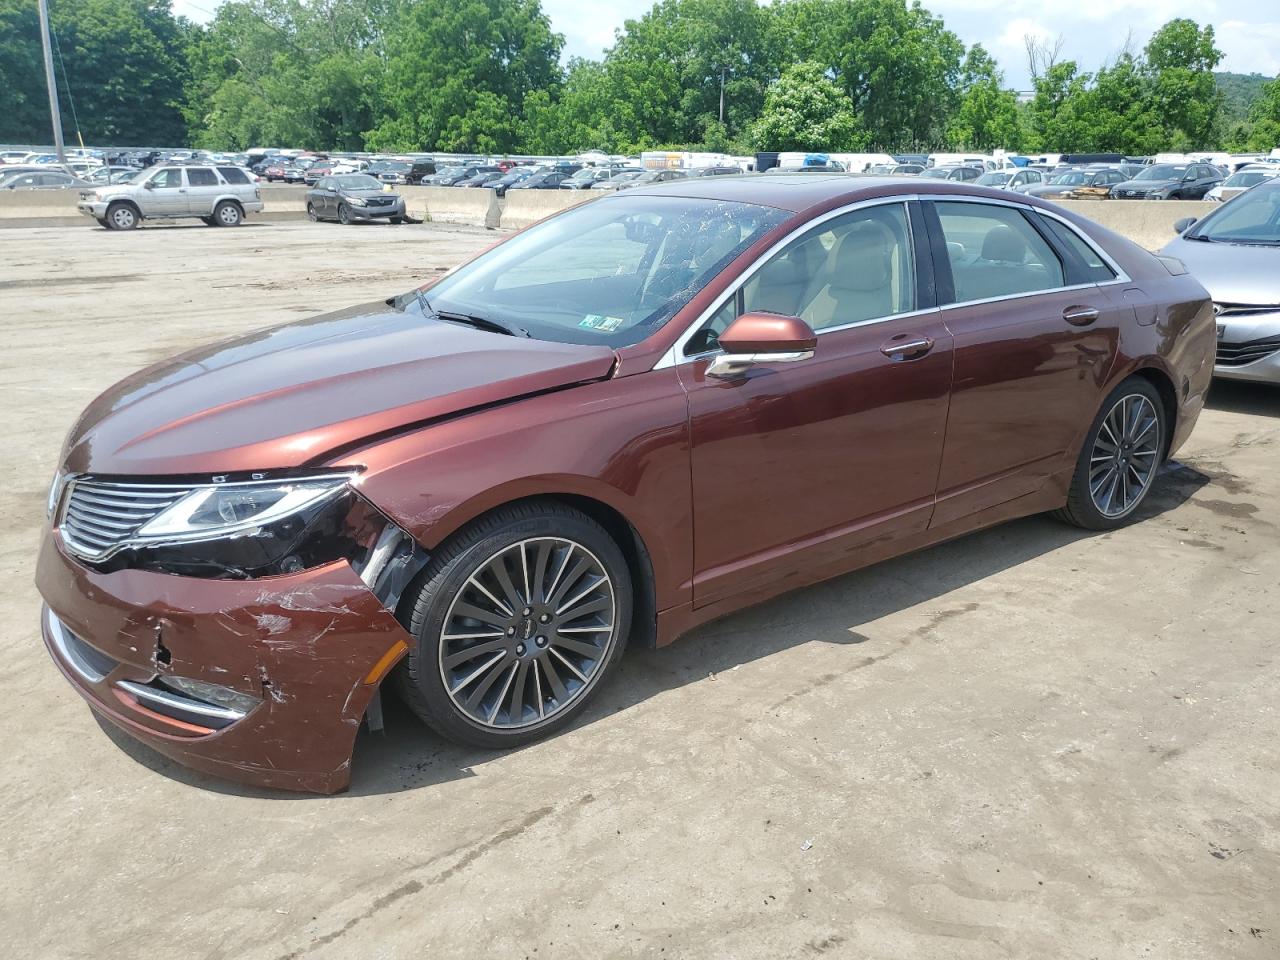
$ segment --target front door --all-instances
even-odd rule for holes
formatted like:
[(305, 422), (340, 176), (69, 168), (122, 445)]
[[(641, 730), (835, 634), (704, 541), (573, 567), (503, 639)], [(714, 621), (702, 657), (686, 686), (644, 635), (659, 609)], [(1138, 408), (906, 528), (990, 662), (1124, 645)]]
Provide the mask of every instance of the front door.
[[(819, 224), (784, 247), (735, 290), (683, 349), (690, 359), (678, 368), (689, 401), (694, 522), (694, 606), (807, 581), (855, 566), (858, 547), (924, 530), (931, 515), (946, 420), (951, 373), (951, 339), (929, 299), (931, 287), (918, 281), (912, 232), (905, 204), (898, 202), (859, 208)], [(818, 334), (815, 356), (800, 362), (756, 366), (734, 379), (718, 379), (706, 373), (718, 333), (743, 311), (772, 312), (804, 318)]]
[(188, 216), (189, 209), (182, 168), (168, 167), (161, 169), (152, 175), (139, 199), (144, 216), (157, 217), (165, 217)]
[(1039, 490), (1049, 475), (1074, 464), (1080, 435), (1094, 416), (1116, 354), (1120, 322), (1134, 315), (1116, 286), (1098, 285), (1117, 276), (1072, 229), (1052, 218), (1023, 213), (1019, 207), (957, 200), (934, 202), (932, 223), (946, 241), (951, 278), (939, 278), (940, 296), (953, 287), (955, 301), (943, 307), (942, 318), (954, 337), (954, 380), (933, 527)]

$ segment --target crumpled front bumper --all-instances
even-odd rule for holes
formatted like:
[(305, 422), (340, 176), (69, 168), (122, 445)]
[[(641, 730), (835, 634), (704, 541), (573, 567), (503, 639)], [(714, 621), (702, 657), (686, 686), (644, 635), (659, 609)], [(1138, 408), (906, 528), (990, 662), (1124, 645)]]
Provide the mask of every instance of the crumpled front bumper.
[[(36, 584), (54, 618), (42, 617), (45, 645), (64, 675), (97, 713), (129, 735), (185, 765), (219, 776), (261, 786), (332, 793), (349, 784), (351, 755), (359, 725), (380, 681), (407, 649), (411, 637), (344, 560), (292, 575), (253, 580), (206, 580), (138, 570), (97, 573), (67, 556), (56, 531), (46, 533), (37, 568)], [(128, 693), (160, 676), (173, 676), (220, 685), (261, 700), (246, 716), (213, 731), (152, 709)], [(103, 669), (86, 671), (52, 635), (60, 627), (107, 659), (92, 658)]]

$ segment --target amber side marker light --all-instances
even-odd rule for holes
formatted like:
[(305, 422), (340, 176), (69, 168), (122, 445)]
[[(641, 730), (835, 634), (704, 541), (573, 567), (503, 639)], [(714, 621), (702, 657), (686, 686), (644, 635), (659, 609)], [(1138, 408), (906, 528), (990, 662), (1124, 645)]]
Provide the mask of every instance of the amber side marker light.
[(395, 663), (408, 650), (408, 646), (403, 640), (397, 640), (395, 644), (379, 659), (366, 676), (364, 682), (367, 686), (379, 682)]

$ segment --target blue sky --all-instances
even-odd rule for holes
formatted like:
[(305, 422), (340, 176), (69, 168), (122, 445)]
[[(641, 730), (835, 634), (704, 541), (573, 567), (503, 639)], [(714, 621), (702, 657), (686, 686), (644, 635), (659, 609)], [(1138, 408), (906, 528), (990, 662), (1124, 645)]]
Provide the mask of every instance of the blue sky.
[[(1184, 16), (1215, 27), (1219, 47), (1227, 54), (1220, 69), (1276, 76), (1280, 71), (1280, 2), (1269, 0), (1113, 0), (1076, 3), (1048, 0), (926, 0), (924, 6), (943, 18), (967, 45), (980, 42), (1001, 62), (1008, 85), (1020, 89), (1029, 87), (1023, 41), (1025, 34), (1064, 39), (1062, 59), (1075, 59), (1085, 70), (1093, 70), (1115, 55), (1129, 38), (1134, 48), (1140, 50), (1155, 29), (1172, 17)], [(651, 0), (614, 0), (587, 5), (580, 0), (541, 0), (556, 30), (566, 36), (565, 54), (598, 58), (626, 19), (639, 17), (652, 6)], [(201, 22), (207, 21), (218, 0), (174, 0), (174, 11)]]

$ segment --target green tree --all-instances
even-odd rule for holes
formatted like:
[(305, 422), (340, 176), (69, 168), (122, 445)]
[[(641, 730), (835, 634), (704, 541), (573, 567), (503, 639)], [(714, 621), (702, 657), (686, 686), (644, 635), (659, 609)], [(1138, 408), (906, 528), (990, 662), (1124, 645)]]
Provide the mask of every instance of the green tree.
[[(64, 132), (69, 142), (74, 142), (76, 117), (86, 143), (115, 145), (180, 144), (186, 140), (180, 98), (186, 80), (183, 23), (173, 17), (167, 0), (58, 0), (50, 4), (51, 29), (55, 44), (55, 65)], [(0, 0), (0, 87), (5, 91), (5, 109), (0, 119), (0, 142), (49, 143), (52, 138), (35, 2), (28, 0)]]
[(1248, 126), (1232, 131), (1235, 142), (1231, 145), (1235, 149), (1254, 151), (1269, 151), (1280, 145), (1280, 76), (1263, 87), (1261, 95), (1255, 100), (1250, 110)]
[(559, 57), (564, 38), (553, 31), (537, 0), (415, 0), (395, 23), (387, 39), (388, 62), (383, 86), (387, 111), (368, 136), (369, 144), (378, 149), (423, 149), (510, 151), (518, 146), (522, 106), (531, 91), (555, 89), (560, 79)]
[(963, 43), (916, 0), (806, 0), (786, 0), (773, 6), (787, 61), (810, 61), (824, 65), (852, 100), (873, 144), (883, 149), (924, 148), (944, 144), (947, 123), (956, 106), (958, 80), (965, 51)]
[(998, 148), (1019, 149), (1022, 135), (1016, 95), (1011, 91), (1002, 89), (1003, 75), (987, 51), (979, 44), (969, 50), (962, 69), (959, 106), (947, 127), (948, 138), (953, 146), (982, 151), (988, 151)]
[(819, 63), (802, 62), (787, 69), (767, 93), (762, 114), (751, 130), (752, 139), (759, 148), (782, 151), (808, 150), (837, 152), (859, 150), (866, 145), (866, 133), (861, 127), (850, 99), (826, 74)]
[(1180, 18), (1168, 21), (1155, 33), (1145, 48), (1146, 63), (1152, 79), (1151, 106), (1162, 116), (1167, 150), (1207, 149), (1215, 143), (1218, 122), (1222, 107), (1222, 97), (1212, 72), (1222, 58), (1222, 52), (1215, 46), (1213, 26), (1201, 28), (1192, 20)]
[(608, 111), (623, 148), (636, 150), (661, 144), (706, 142), (708, 136), (723, 144), (742, 133), (760, 111), (768, 84), (777, 76), (777, 44), (770, 14), (754, 0), (661, 0), (639, 20), (627, 20), (604, 62)]

